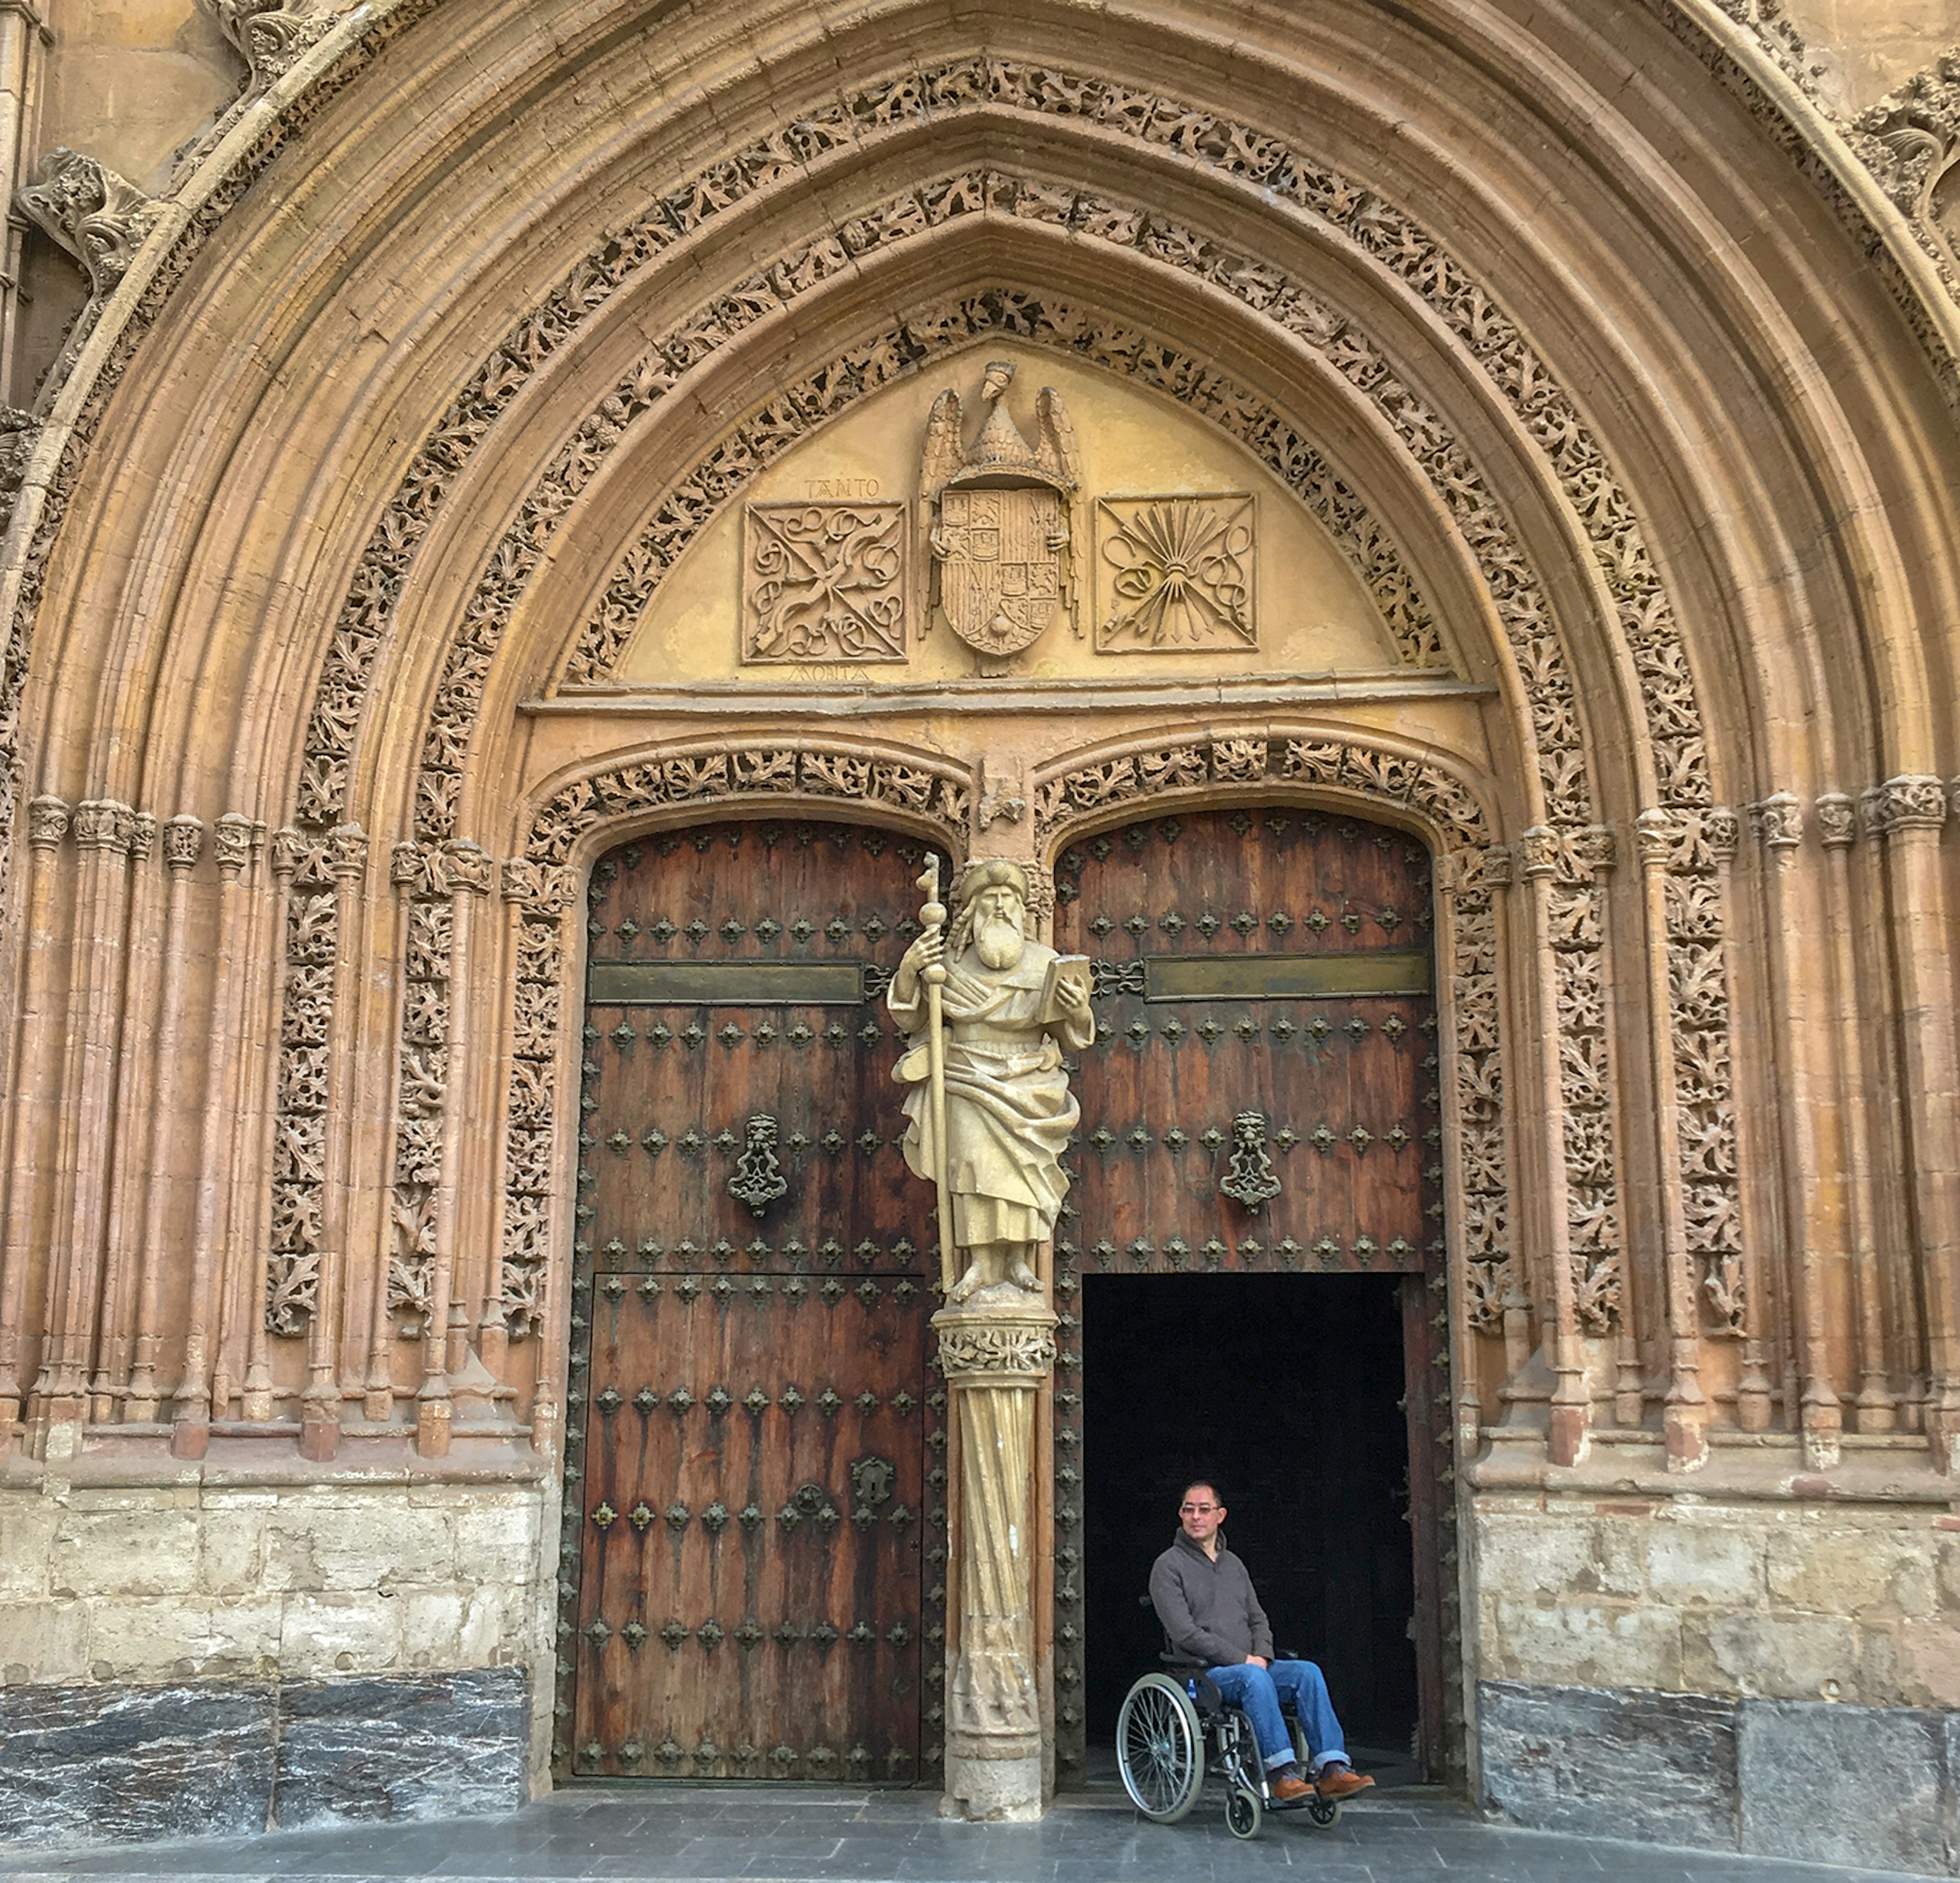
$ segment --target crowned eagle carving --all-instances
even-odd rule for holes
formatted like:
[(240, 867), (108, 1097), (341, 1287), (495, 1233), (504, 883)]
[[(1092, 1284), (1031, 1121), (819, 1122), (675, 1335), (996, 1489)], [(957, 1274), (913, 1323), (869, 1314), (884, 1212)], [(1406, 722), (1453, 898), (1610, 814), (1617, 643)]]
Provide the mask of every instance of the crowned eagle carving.
[(941, 609), (954, 632), (980, 654), (983, 671), (998, 671), (1061, 618), (1074, 625), (1076, 500), (1081, 482), (1077, 437), (1064, 402), (1054, 387), (1042, 386), (1035, 401), (1036, 442), (1030, 444), (1006, 403), (1017, 371), (1010, 362), (988, 364), (980, 392), (987, 413), (970, 446), (962, 396), (952, 387), (941, 392), (930, 410), (921, 460), (921, 495), (925, 507), (933, 589), (928, 606)]

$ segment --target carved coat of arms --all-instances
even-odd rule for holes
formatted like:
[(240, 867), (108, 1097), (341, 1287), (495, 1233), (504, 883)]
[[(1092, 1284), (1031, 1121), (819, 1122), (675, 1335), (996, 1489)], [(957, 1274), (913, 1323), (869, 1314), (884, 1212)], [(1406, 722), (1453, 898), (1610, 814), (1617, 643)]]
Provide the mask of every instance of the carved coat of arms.
[(938, 603), (955, 633), (982, 656), (984, 666), (1028, 647), (1057, 618), (1074, 619), (1073, 504), (1080, 479), (1074, 431), (1060, 396), (1052, 387), (1042, 388), (1036, 401), (1038, 444), (1030, 446), (1004, 403), (1016, 371), (1012, 364), (988, 364), (982, 390), (988, 414), (972, 447), (966, 444), (963, 407), (958, 392), (948, 388), (934, 402), (928, 423), (921, 479)]

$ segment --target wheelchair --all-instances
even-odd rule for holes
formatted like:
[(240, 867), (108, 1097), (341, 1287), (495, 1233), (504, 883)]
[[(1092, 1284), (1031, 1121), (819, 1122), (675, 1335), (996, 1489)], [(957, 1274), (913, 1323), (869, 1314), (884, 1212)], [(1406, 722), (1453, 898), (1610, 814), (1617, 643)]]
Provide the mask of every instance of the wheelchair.
[[(1340, 1805), (1312, 1792), (1297, 1805), (1274, 1805), (1249, 1717), (1242, 1709), (1227, 1701), (1214, 1683), (1201, 1671), (1181, 1679), (1172, 1672), (1152, 1671), (1136, 1681), (1118, 1709), (1116, 1741), (1118, 1770), (1125, 1790), (1138, 1812), (1156, 1823), (1174, 1824), (1188, 1815), (1202, 1792), (1208, 1770), (1224, 1781), (1226, 1824), (1233, 1837), (1246, 1840), (1258, 1835), (1266, 1810), (1303, 1810), (1316, 1828), (1329, 1828), (1339, 1821)], [(1300, 1769), (1308, 1770), (1308, 1751), (1297, 1720), (1286, 1710)]]

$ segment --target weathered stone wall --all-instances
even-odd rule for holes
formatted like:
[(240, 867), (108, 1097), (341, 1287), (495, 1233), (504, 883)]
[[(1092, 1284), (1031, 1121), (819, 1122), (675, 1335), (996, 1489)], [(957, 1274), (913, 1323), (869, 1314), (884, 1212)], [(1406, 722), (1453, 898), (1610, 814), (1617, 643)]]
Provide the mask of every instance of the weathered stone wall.
[[(1644, 1497), (1608, 1487), (1536, 1496), (1480, 1496), (1473, 1503), (1481, 1790), (1486, 1808), (1535, 1827), (1923, 1872), (1955, 1867), (1952, 1829), (1960, 1799), (1955, 1706), (1960, 1706), (1960, 1520), (1939, 1505), (1799, 1495), (1791, 1501), (1704, 1496)], [(1860, 1773), (1856, 1819), (1819, 1804), (1819, 1773)]]
[(1654, 1689), (1726, 1696), (1854, 1702), (1869, 1705), (1960, 1707), (1960, 1524), (1942, 1507), (1845, 1501), (1736, 1502), (1713, 1496), (1643, 1497), (1607, 1494), (1479, 1499), (1475, 1509), (1481, 1666), (1488, 1678)]
[(313, 1484), (239, 1481), (88, 1486), (52, 1479), (40, 1490), (0, 1489), (0, 1836), (50, 1842), (165, 1836), (514, 1807), (532, 1788), (533, 1723), (549, 1717), (551, 1670), (547, 1497), (536, 1482), (411, 1483), (396, 1475)]

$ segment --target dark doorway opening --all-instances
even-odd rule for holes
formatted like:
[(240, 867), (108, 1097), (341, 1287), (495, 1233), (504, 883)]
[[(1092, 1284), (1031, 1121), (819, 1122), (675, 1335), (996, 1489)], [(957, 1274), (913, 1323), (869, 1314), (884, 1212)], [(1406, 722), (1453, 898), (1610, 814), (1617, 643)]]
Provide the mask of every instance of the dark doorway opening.
[(1415, 1743), (1419, 1710), (1405, 1396), (1405, 1292), (1422, 1280), (1391, 1275), (1091, 1275), (1083, 1278), (1087, 1730), (1091, 1747), (1109, 1747), (1121, 1699), (1138, 1675), (1157, 1665), (1162, 1634), (1153, 1611), (1141, 1605), (1152, 1561), (1172, 1540), (1179, 1491), (1193, 1475), (1221, 1478), (1230, 1547), (1247, 1563), (1280, 1649), (1320, 1664), (1351, 1747), (1407, 1757)]

